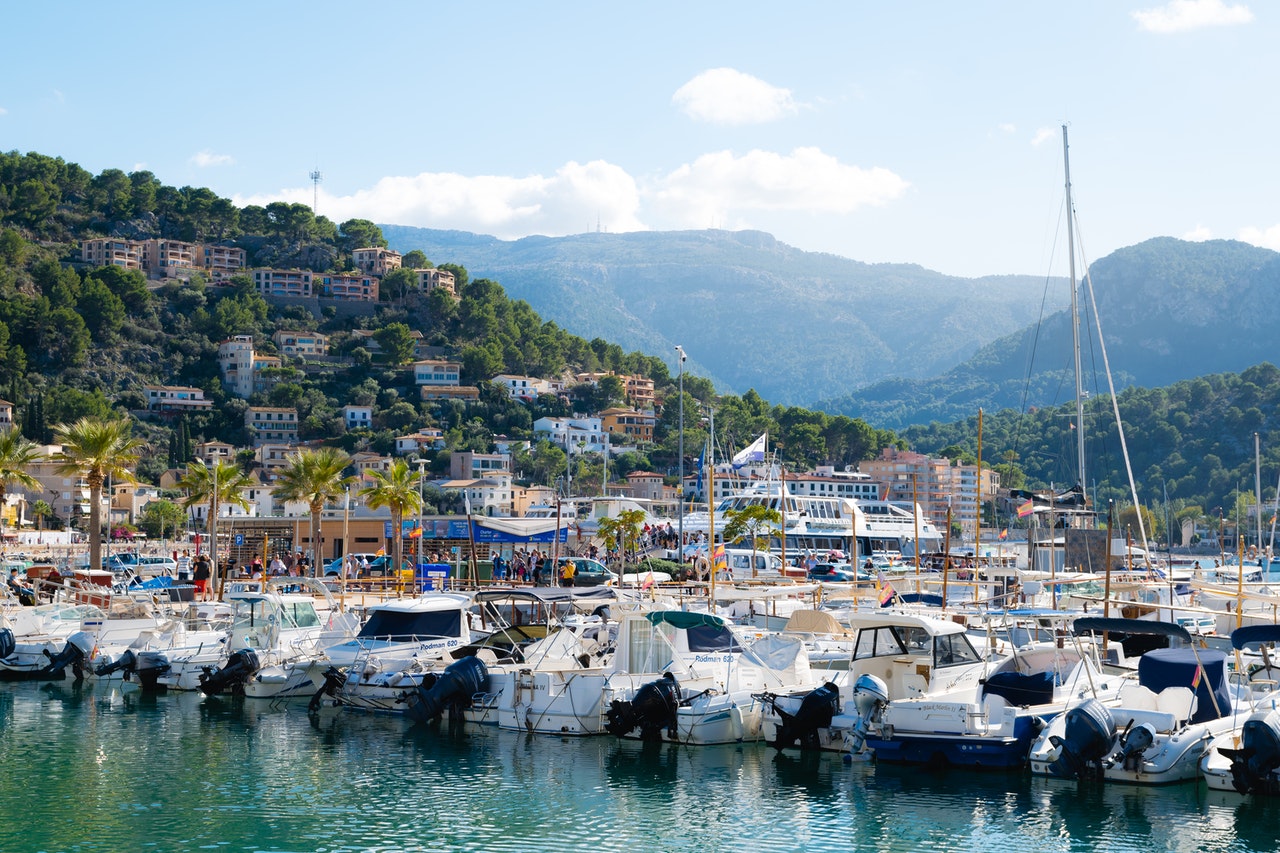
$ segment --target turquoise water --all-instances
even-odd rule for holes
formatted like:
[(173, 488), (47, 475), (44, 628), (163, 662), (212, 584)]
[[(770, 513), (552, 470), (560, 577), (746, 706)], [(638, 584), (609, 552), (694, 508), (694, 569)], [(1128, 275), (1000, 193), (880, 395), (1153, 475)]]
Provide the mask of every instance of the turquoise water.
[(934, 773), (843, 762), (837, 754), (779, 756), (765, 746), (699, 748), (619, 742), (608, 737), (578, 740), (529, 736), (486, 728), (416, 727), (404, 719), (330, 711), (311, 722), (303, 704), (216, 700), (186, 694), (149, 698), (68, 685), (0, 685), (0, 853), (36, 851), (709, 851), (1150, 851), (1274, 851), (1280, 848), (1280, 802), (1211, 794), (1197, 784), (1161, 789), (1085, 786), (1010, 774)]

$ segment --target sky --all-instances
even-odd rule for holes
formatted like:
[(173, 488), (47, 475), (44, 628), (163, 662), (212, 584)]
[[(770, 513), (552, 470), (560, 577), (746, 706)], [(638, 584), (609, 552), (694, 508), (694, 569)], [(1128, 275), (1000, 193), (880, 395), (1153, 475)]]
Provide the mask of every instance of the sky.
[(501, 237), (708, 228), (765, 230), (789, 245), (872, 263), (911, 263), (952, 275), (1064, 274), (1062, 125), (1069, 126), (1073, 196), (1085, 262), (1151, 238), (1236, 239), (1280, 250), (1280, 170), (1275, 165), (1280, 113), (1271, 101), (1280, 73), (1280, 5), (1252, 0), (1076, 0), (1070, 3), (925, 0), (918, 2), (551, 2), (137, 2), (28, 2), (7, 9), (6, 67), (0, 74), (0, 149), (56, 155), (92, 171), (150, 169), (164, 184), (205, 186), (241, 205), (316, 199), (311, 173), (319, 170), (317, 213), (331, 218), (470, 231)]

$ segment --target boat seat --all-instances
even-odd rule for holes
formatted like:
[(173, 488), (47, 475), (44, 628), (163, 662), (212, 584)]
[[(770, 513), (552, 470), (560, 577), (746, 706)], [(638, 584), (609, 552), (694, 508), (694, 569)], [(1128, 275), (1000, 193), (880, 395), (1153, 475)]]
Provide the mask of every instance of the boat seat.
[(1119, 695), (1119, 705), (1127, 710), (1143, 710), (1158, 711), (1159, 707), (1157, 695), (1147, 687), (1131, 682), (1122, 686)]
[(1152, 710), (1121, 707), (1111, 709), (1111, 713), (1118, 730), (1122, 730), (1128, 726), (1131, 721), (1136, 725), (1144, 723), (1150, 724), (1156, 732), (1173, 732), (1178, 730), (1179, 723), (1174, 714)]
[(1170, 713), (1180, 722), (1184, 722), (1190, 719), (1194, 713), (1197, 703), (1197, 698), (1194, 691), (1187, 687), (1169, 687), (1161, 691), (1157, 696), (1157, 706), (1159, 711)]

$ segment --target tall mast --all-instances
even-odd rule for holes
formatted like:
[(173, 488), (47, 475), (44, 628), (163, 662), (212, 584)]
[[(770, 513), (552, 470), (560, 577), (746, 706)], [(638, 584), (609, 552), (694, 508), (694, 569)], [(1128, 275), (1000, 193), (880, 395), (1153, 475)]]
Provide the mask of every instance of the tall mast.
[(1066, 124), (1062, 125), (1066, 203), (1069, 269), (1071, 292), (1071, 299), (1076, 407), (1076, 432), (1078, 463), (1077, 481), (1083, 490), (1087, 481), (1085, 475), (1084, 433), (1083, 424), (1083, 396), (1078, 298), (1074, 251), (1074, 214), (1071, 196), (1071, 186), (1069, 164), (1068, 130)]

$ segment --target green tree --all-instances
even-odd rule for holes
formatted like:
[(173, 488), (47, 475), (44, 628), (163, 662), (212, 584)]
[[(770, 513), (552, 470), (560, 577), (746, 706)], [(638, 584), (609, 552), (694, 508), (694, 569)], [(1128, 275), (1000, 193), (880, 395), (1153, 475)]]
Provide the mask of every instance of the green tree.
[(387, 243), (379, 227), (371, 221), (362, 219), (351, 219), (339, 224), (339, 245), (342, 250), (349, 253), (357, 248), (385, 247)]
[(405, 515), (418, 513), (422, 505), (420, 489), (420, 474), (403, 459), (396, 459), (386, 471), (370, 471), (371, 484), (361, 489), (359, 493), (370, 509), (388, 508), (391, 514), (393, 538), (393, 564), (397, 569), (403, 565), (403, 538), (402, 522)]
[(196, 459), (188, 466), (184, 475), (175, 485), (185, 493), (180, 505), (185, 509), (200, 505), (207, 505), (207, 527), (211, 553), (217, 558), (217, 545), (215, 535), (216, 520), (223, 504), (230, 504), (247, 510), (249, 505), (244, 495), (245, 489), (255, 484), (255, 480), (234, 463), (220, 460), (207, 464), (202, 459)]
[(150, 537), (160, 539), (176, 537), (178, 530), (186, 523), (187, 513), (180, 505), (168, 500), (154, 500), (147, 503), (141, 512), (140, 526)]
[[(40, 489), (41, 483), (27, 470), (30, 466), (41, 459), (40, 449), (35, 443), (26, 438), (16, 428), (0, 433), (0, 509), (3, 505), (10, 486), (17, 486), (30, 490)], [(3, 534), (3, 514), (0, 512), (0, 539)]]
[(404, 323), (395, 322), (387, 324), (375, 332), (373, 336), (381, 348), (389, 363), (396, 366), (407, 363), (412, 359), (414, 351), (414, 339), (408, 326)]
[(733, 543), (749, 538), (752, 550), (752, 577), (757, 577), (756, 560), (756, 550), (769, 548), (772, 537), (779, 535), (782, 516), (778, 510), (759, 504), (751, 504), (740, 510), (727, 510), (728, 521), (723, 532), (723, 541)]
[(644, 521), (644, 512), (639, 510), (624, 510), (615, 517), (607, 517), (599, 519), (599, 532), (609, 550), (618, 550), (624, 565), (629, 559), (634, 563), (637, 559), (638, 543)]
[(322, 447), (314, 450), (306, 449), (291, 455), (278, 476), (272, 493), (280, 500), (301, 502), (307, 504), (311, 517), (310, 539), (313, 562), (313, 572), (319, 574), (323, 557), (320, 545), (320, 516), (324, 506), (340, 497), (353, 479), (343, 473), (352, 460), (343, 450), (331, 447)]
[(420, 250), (416, 249), (405, 254), (402, 259), (402, 263), (403, 267), (411, 270), (422, 269), (430, 269), (431, 265), (424, 252)]
[(30, 512), (37, 524), (37, 530), (43, 530), (45, 520), (53, 517), (53, 510), (51, 505), (43, 499), (38, 499), (30, 506)]
[(107, 478), (119, 481), (133, 482), (135, 478), (132, 469), (137, 463), (143, 444), (141, 440), (131, 435), (131, 421), (125, 419), (113, 420), (83, 418), (70, 424), (59, 424), (54, 431), (56, 441), (62, 448), (54, 457), (59, 471), (64, 474), (84, 477), (89, 487), (90, 508), (89, 521), (90, 567), (95, 568), (101, 566), (102, 528), (101, 503), (103, 488)]

